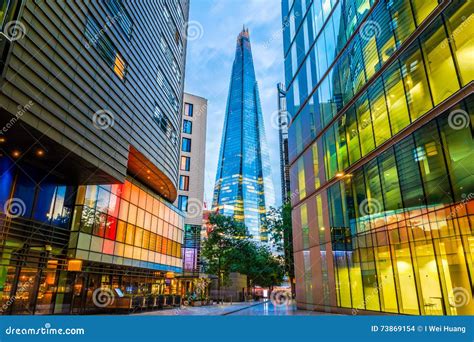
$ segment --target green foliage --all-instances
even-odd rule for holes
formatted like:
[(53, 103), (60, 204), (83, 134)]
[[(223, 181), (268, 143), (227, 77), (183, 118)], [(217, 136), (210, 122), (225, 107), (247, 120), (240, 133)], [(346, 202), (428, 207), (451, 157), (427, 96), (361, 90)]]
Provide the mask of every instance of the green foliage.
[(270, 239), (276, 248), (278, 252), (282, 253), (285, 273), (290, 279), (294, 279), (294, 269), (293, 246), (291, 211), (291, 206), (289, 203), (285, 203), (281, 208), (274, 208), (272, 207), (266, 216), (265, 226), (270, 235)]
[(280, 284), (283, 280), (285, 272), (284, 264), (282, 259), (273, 255), (269, 249), (265, 246), (254, 242), (248, 234), (245, 225), (241, 222), (230, 217), (214, 214), (209, 219), (213, 229), (208, 235), (208, 239), (203, 242), (202, 249), (202, 255), (205, 260), (205, 272), (219, 276), (218, 286), (228, 284), (228, 281), (230, 272), (238, 272), (247, 276), (249, 285), (254, 286), (258, 285), (264, 287), (269, 287)]
[(202, 244), (201, 254), (205, 259), (204, 268), (207, 273), (215, 275), (219, 277), (219, 285), (224, 285), (228, 284), (229, 276), (230, 272), (236, 271), (239, 267), (237, 265), (241, 257), (238, 251), (243, 246), (250, 242), (251, 236), (248, 235), (248, 231), (243, 223), (236, 220), (232, 217), (215, 214), (209, 216), (209, 221), (212, 226), (212, 231), (208, 234), (208, 238)]

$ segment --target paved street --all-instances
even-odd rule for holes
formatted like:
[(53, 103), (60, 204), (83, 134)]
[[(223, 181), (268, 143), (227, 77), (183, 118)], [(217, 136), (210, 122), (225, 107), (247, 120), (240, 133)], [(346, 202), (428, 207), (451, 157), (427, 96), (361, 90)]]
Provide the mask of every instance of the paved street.
[(234, 312), (228, 315), (254, 316), (308, 316), (327, 315), (326, 313), (313, 311), (299, 310), (295, 307), (297, 306), (293, 303), (286, 305), (275, 305), (270, 301), (265, 302), (239, 311)]
[(301, 310), (297, 310), (296, 306), (294, 303), (287, 305), (274, 305), (271, 301), (257, 303), (253, 302), (228, 304), (208, 306), (198, 307), (185, 307), (141, 313), (134, 314), (134, 315), (149, 316), (173, 316), (177, 315), (194, 316), (210, 316), (229, 315), (252, 316), (306, 316), (325, 315), (325, 313)]

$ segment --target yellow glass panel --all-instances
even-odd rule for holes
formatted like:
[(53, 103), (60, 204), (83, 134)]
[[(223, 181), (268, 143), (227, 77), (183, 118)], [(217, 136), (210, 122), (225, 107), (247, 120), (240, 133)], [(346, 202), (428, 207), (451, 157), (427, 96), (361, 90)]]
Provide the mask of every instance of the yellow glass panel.
[(145, 215), (145, 211), (140, 207), (139, 209), (138, 207), (137, 216), (136, 225), (143, 228), (144, 226)]
[(126, 223), (122, 221), (119, 221), (117, 225), (116, 241), (123, 242), (125, 241), (126, 231)]
[(128, 219), (127, 221), (132, 224), (136, 224), (137, 216), (137, 207), (134, 205), (130, 204), (129, 208)]
[(406, 127), (410, 122), (409, 114), (403, 86), (399, 70), (398, 68), (387, 74), (389, 75), (384, 75), (384, 82), (387, 98), (387, 105), (389, 112), (391, 126), (392, 130), (392, 134), (396, 134), (402, 129)]
[(395, 256), (394, 261), (396, 262), (394, 266), (396, 271), (395, 271), (398, 290), (399, 291), (398, 296), (399, 299), (400, 313), (413, 314), (419, 314), (418, 301), (417, 293), (415, 283), (415, 279), (412, 266), (411, 253), (408, 244), (399, 244), (400, 247), (395, 248)]
[(114, 71), (123, 81), (125, 74), (125, 63), (121, 56), (117, 53), (115, 57), (114, 66)]
[(391, 133), (390, 128), (387, 111), (385, 97), (382, 91), (377, 94), (377, 96), (375, 99), (371, 99), (371, 104), (370, 104), (374, 131), (375, 137), (375, 141), (377, 147), (391, 137)]
[(415, 14), (416, 22), (418, 25), (432, 12), (437, 5), (437, 0), (412, 0), (413, 9)]
[(364, 59), (367, 79), (368, 79), (377, 71), (379, 64), (379, 60), (377, 51), (376, 40), (375, 35), (370, 38), (370, 39), (365, 45), (363, 48)]
[(393, 272), (390, 250), (388, 246), (376, 247), (376, 260), (378, 279), (378, 283), (380, 295), (381, 306), (381, 310), (385, 312), (389, 312), (398, 313), (398, 306), (396, 296), (395, 282)]
[(434, 22), (440, 26), (437, 30), (428, 32), (428, 33), (422, 41), (422, 46), (425, 59), (425, 64), (427, 71), (434, 102), (438, 104), (459, 89), (459, 84), (455, 69), (453, 60), (446, 35), (444, 27), (439, 20)]
[(135, 232), (134, 245), (140, 247), (142, 247), (143, 234), (144, 230), (141, 228), (137, 227)]
[(305, 182), (305, 178), (304, 161), (302, 157), (301, 156), (297, 163), (298, 177), (298, 182), (299, 198), (302, 199), (306, 196)]
[(320, 186), (319, 169), (318, 154), (317, 143), (314, 143), (312, 146), (313, 167), (314, 176), (315, 188), (316, 189), (318, 189)]
[(135, 230), (135, 226), (128, 224), (127, 226), (126, 237), (125, 242), (130, 245), (133, 245), (134, 239)]
[(451, 15), (450, 15), (447, 21), (448, 30), (450, 35), (451, 45), (456, 58), (461, 80), (463, 86), (467, 84), (474, 79), (474, 63), (472, 62), (474, 59), (474, 1), (461, 1), (456, 4), (460, 7)]
[(422, 302), (422, 313), (426, 315), (443, 315), (443, 304), (438, 273), (438, 269), (435, 257), (434, 256), (432, 241), (427, 242), (423, 241), (421, 242), (417, 242), (415, 247), (416, 261), (415, 268), (417, 268), (421, 291), (420, 295)]

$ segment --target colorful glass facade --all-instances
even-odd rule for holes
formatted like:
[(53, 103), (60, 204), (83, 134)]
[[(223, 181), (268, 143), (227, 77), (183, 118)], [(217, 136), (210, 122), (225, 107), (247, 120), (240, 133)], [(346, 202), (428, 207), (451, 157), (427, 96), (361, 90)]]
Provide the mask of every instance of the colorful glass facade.
[(182, 267), (181, 248), (183, 237), (183, 214), (174, 207), (142, 186), (127, 180), (124, 184), (106, 185), (97, 185), (79, 186), (74, 213), (68, 256), (72, 258), (101, 262), (112, 263), (116, 265), (127, 265), (167, 271), (181, 272)]
[(267, 237), (262, 225), (265, 214), (269, 207), (274, 204), (274, 190), (270, 172), (270, 165), (258, 88), (254, 68), (248, 30), (244, 30), (238, 35), (235, 57), (232, 72), (217, 171), (213, 202), (213, 209), (217, 209), (222, 215), (231, 215), (244, 222), (250, 233), (256, 240), (266, 241)]
[(474, 269), (473, 204), (474, 195), (473, 132), (474, 97), (469, 92), (474, 76), (472, 64), (474, 45), (470, 32), (474, 29), (474, 3), (462, 1), (445, 2), (429, 1), (291, 1), (282, 1), (288, 112), (293, 117), (289, 132), (294, 239), (298, 305), (310, 309), (343, 311), (352, 313), (376, 311), (393, 313), (457, 315), (474, 313), (473, 284)]

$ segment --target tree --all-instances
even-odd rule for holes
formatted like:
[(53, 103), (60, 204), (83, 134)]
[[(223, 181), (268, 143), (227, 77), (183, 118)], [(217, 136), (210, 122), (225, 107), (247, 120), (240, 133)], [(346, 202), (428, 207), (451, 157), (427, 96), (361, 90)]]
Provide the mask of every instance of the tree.
[(293, 295), (295, 292), (294, 283), (295, 277), (294, 268), (293, 245), (292, 225), (291, 216), (291, 207), (290, 203), (285, 203), (281, 208), (274, 208), (272, 207), (266, 216), (265, 224), (266, 228), (270, 235), (270, 239), (275, 246), (278, 252), (282, 253), (283, 257), (283, 265), (285, 274), (287, 275), (290, 281), (292, 291)]
[(243, 259), (242, 253), (240, 253), (240, 249), (249, 244), (251, 238), (244, 224), (230, 216), (225, 216), (218, 214), (210, 214), (209, 219), (212, 229), (207, 238), (202, 245), (201, 254), (205, 260), (204, 266), (207, 273), (216, 275), (218, 278), (218, 296), (220, 300), (221, 285), (228, 285), (229, 276), (230, 272), (237, 271), (242, 268), (239, 265)]
[(252, 253), (250, 265), (242, 272), (247, 275), (249, 287), (253, 287), (258, 286), (271, 288), (274, 286), (282, 283), (285, 273), (282, 259), (272, 254), (268, 247), (263, 245), (258, 245), (253, 242), (251, 246)]

